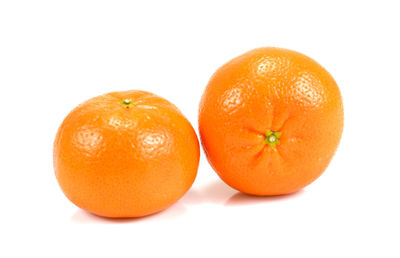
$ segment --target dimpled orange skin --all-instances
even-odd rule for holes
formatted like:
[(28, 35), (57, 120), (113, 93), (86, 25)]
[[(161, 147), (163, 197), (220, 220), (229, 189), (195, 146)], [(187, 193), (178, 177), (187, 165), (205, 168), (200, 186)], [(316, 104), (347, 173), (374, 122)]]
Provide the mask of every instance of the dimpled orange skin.
[(73, 110), (65, 119), (59, 129), (54, 144), (54, 165), (56, 177), (63, 191), (70, 201), (79, 207), (97, 215), (108, 217), (140, 217), (163, 210), (181, 198), (194, 182), (197, 172), (199, 160), (199, 145), (196, 134), (190, 124), (175, 106), (166, 100), (148, 92), (133, 91), (115, 92), (96, 97), (85, 102)]
[[(202, 144), (209, 162), (220, 177), (230, 186), (245, 193), (257, 195), (280, 195), (295, 192), (310, 184), (324, 172), (337, 149), (343, 129), (343, 107), (340, 91), (331, 75), (321, 66), (309, 57), (294, 51), (278, 48), (266, 47), (252, 50), (232, 60), (217, 70), (210, 80), (202, 97), (199, 110), (199, 127)], [(273, 138), (267, 137), (273, 133)]]

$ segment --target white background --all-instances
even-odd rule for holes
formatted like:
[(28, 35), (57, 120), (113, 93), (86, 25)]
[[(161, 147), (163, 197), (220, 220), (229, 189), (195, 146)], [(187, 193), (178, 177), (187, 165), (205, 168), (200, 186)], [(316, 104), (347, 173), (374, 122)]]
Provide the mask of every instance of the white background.
[[(400, 9), (395, 1), (200, 1), (27, 1), (0, 1), (0, 174), (0, 237), (0, 257), (139, 257), (400, 257), (400, 226), (399, 198), (400, 160), (399, 141)], [(201, 94), (211, 75), (218, 67), (237, 55), (259, 46), (277, 46), (299, 51), (315, 59), (333, 74), (342, 92), (345, 110), (345, 129), (340, 146), (326, 173), (310, 186), (291, 196), (256, 198), (241, 194), (223, 184), (210, 167), (202, 153), (198, 176), (191, 190), (171, 208), (153, 216), (136, 219), (112, 220), (93, 216), (77, 208), (64, 197), (54, 177), (52, 165), (52, 146), (57, 128), (69, 111), (84, 100), (111, 91), (141, 89), (156, 93), (176, 104), (197, 130), (197, 110)]]

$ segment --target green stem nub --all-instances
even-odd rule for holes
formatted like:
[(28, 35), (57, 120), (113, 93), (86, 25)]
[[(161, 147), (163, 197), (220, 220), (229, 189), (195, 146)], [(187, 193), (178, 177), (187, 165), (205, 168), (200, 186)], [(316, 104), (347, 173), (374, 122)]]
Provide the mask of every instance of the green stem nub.
[(132, 100), (128, 99), (126, 99), (121, 102), (120, 103), (123, 107), (128, 108), (132, 106), (133, 105)]
[(265, 133), (265, 137), (264, 144), (268, 144), (270, 147), (274, 148), (275, 146), (276, 145), (280, 143), (279, 139), (281, 135), (281, 132), (276, 132), (269, 130)]

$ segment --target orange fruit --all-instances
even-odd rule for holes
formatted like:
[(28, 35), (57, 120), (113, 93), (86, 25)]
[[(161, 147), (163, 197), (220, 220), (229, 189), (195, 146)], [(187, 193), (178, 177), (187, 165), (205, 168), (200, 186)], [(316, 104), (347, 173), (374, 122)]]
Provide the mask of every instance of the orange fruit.
[(54, 145), (54, 167), (56, 177), (61, 188), (68, 199), (81, 208), (98, 215), (108, 217), (138, 217), (154, 213), (164, 209), (176, 202), (191, 186), (196, 176), (199, 160), (199, 145), (196, 134), (191, 125), (174, 105), (162, 98), (148, 92), (131, 90), (127, 91), (110, 93), (93, 98), (76, 107), (65, 119), (58, 130)]
[(343, 107), (340, 91), (331, 75), (313, 59), (294, 51), (277, 48), (267, 47), (252, 50), (230, 61), (217, 70), (210, 80), (202, 97), (199, 110), (199, 127), (201, 140), (208, 160), (221, 179), (234, 188), (245, 193), (257, 195), (278, 195), (292, 193), (308, 185), (320, 176), (327, 167), (337, 148), (341, 137), (343, 126)]

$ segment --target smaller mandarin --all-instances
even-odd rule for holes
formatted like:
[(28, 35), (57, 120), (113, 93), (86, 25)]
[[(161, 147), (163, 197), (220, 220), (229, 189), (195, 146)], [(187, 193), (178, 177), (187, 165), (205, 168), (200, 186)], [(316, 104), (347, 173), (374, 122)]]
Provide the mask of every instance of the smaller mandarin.
[(199, 128), (201, 140), (208, 160), (220, 178), (232, 187), (245, 193), (257, 195), (279, 195), (295, 192), (310, 184), (322, 174), (330, 162), (339, 144), (343, 128), (343, 107), (341, 95), (338, 86), (330, 74), (314, 60), (298, 52), (279, 48), (266, 47), (252, 50), (230, 61), (217, 70), (210, 80), (202, 96), (199, 111)]
[(191, 125), (176, 107), (166, 100), (151, 93), (133, 90), (129, 91), (110, 93), (93, 98), (76, 107), (65, 119), (59, 129), (54, 144), (54, 163), (55, 175), (62, 190), (69, 200), (79, 207), (97, 215), (108, 217), (138, 217), (148, 215), (163, 210), (180, 199), (191, 186), (196, 177), (199, 161), (199, 145), (196, 134)]

